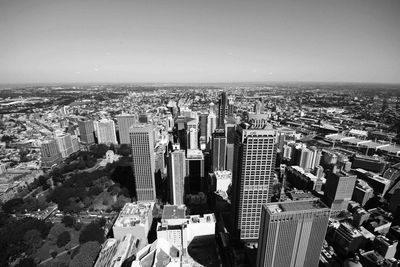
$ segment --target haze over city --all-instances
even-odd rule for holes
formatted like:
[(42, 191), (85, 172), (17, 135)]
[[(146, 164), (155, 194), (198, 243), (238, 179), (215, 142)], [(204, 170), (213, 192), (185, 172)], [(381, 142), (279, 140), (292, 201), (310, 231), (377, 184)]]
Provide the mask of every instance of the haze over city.
[(108, 82), (242, 82), (295, 81), (368, 82), (400, 83), (400, 15), (400, 2), (395, 0), (344, 0), (326, 1), (314, 0), (292, 1), (240, 1), (236, 0), (198, 1), (188, 0), (118, 1), (66, 1), (42, 0), (38, 1), (2, 0), (0, 4), (0, 83)]

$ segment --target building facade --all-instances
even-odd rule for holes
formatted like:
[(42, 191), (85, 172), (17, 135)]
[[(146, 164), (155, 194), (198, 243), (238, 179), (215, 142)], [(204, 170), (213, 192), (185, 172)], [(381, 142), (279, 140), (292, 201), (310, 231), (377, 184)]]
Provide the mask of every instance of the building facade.
[(155, 172), (155, 162), (154, 147), (155, 143), (154, 136), (154, 127), (150, 124), (136, 124), (130, 127), (130, 137), (132, 153), (133, 170), (135, 179), (137, 199), (140, 201), (153, 201), (156, 199)]
[(272, 203), (263, 205), (258, 247), (257, 266), (282, 267), (300, 267), (304, 266), (311, 267), (317, 267), (328, 223), (330, 211), (319, 199), (313, 199), (311, 200), (303, 200), (297, 201)]

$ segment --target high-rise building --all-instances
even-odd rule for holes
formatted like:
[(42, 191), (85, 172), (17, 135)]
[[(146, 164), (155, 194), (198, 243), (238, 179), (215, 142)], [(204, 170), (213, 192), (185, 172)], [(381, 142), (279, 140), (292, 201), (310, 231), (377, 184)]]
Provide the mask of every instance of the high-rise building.
[(257, 114), (261, 114), (263, 106), (263, 104), (261, 100), (260, 99), (256, 101), (254, 107), (254, 112)]
[(299, 267), (303, 266), (312, 267), (317, 267), (328, 223), (330, 211), (319, 199), (312, 199), (310, 200), (305, 200), (286, 202), (272, 203), (263, 205), (258, 247), (257, 266), (282, 267)]
[(232, 171), (233, 169), (234, 148), (236, 125), (235, 121), (230, 117), (228, 117), (228, 121), (225, 125), (226, 145), (226, 164), (225, 169), (228, 170)]
[(80, 138), (81, 142), (88, 145), (96, 143), (95, 142), (94, 129), (94, 125), (93, 121), (89, 120), (85, 120), (87, 121), (78, 121), (78, 125), (80, 134)]
[(211, 102), (207, 122), (207, 137), (206, 139), (208, 144), (211, 141), (212, 135), (215, 130), (217, 125), (216, 126), (217, 120), (215, 112), (214, 114), (213, 108), (214, 104), (212, 103)]
[(153, 201), (156, 199), (155, 174), (155, 162), (154, 147), (155, 143), (154, 136), (154, 126), (150, 124), (135, 124), (130, 127), (130, 136), (132, 152), (133, 171), (134, 173), (136, 187), (137, 201)]
[(174, 127), (174, 119), (172, 114), (168, 112), (167, 115), (167, 130), (168, 132), (172, 132)]
[(222, 129), (216, 129), (214, 133), (213, 132), (212, 149), (212, 170), (214, 171), (221, 170), (225, 170), (226, 162), (226, 142), (225, 131)]
[(305, 170), (307, 171), (310, 170), (311, 163), (313, 152), (307, 148), (303, 148), (300, 153), (299, 166)]
[(138, 122), (137, 116), (136, 115), (127, 114), (123, 114), (116, 116), (116, 118), (118, 123), (120, 143), (123, 144), (130, 144), (129, 128), (134, 124)]
[(234, 99), (231, 95), (229, 98), (228, 96), (228, 111), (227, 116), (229, 117), (233, 117), (235, 107), (234, 109)]
[(218, 103), (218, 128), (224, 128), (225, 121), (225, 117), (227, 113), (227, 101), (226, 92), (222, 92)]
[(267, 125), (263, 128), (252, 128), (248, 123), (244, 123), (237, 127), (236, 134), (234, 152), (233, 183), (233, 198), (232, 205), (234, 217), (233, 223), (234, 229), (240, 233), (240, 238), (251, 243), (258, 239), (258, 235), (262, 204), (270, 202), (272, 195), (272, 191), (276, 154), (276, 132), (272, 127)]
[(201, 188), (201, 184), (204, 177), (205, 177), (204, 172), (205, 169), (204, 164), (204, 156), (201, 150), (193, 150), (189, 149), (187, 150), (186, 159), (186, 173), (187, 179), (185, 183), (185, 187), (188, 192), (198, 192)]
[(43, 166), (43, 167), (50, 168), (52, 165), (60, 163), (62, 160), (62, 156), (58, 148), (56, 140), (52, 139), (44, 142), (41, 145), (41, 159)]
[(193, 119), (193, 120), (187, 122), (187, 148), (190, 149), (198, 149), (198, 130), (196, 120)]
[(199, 121), (200, 135), (201, 137), (205, 137), (206, 139), (207, 135), (207, 126), (208, 118), (208, 114), (204, 113), (205, 114), (200, 114), (199, 117)]
[(184, 150), (176, 150), (170, 153), (169, 161), (170, 183), (171, 199), (171, 203), (175, 205), (179, 205), (183, 204), (184, 196), (184, 182), (186, 175), (186, 159)]
[(346, 210), (351, 199), (353, 194), (357, 177), (356, 175), (351, 175), (341, 172), (336, 173), (328, 173), (326, 179), (326, 183), (324, 193), (324, 202), (329, 206), (330, 206), (332, 211), (337, 211)]
[(112, 144), (117, 144), (116, 133), (115, 124), (113, 120), (107, 119), (102, 119), (94, 122), (94, 126), (97, 138), (99, 143), (109, 144), (114, 143)]
[(67, 158), (68, 156), (74, 152), (73, 149), (71, 136), (70, 134), (60, 133), (55, 135), (55, 139), (57, 143), (58, 149), (60, 152), (63, 158)]

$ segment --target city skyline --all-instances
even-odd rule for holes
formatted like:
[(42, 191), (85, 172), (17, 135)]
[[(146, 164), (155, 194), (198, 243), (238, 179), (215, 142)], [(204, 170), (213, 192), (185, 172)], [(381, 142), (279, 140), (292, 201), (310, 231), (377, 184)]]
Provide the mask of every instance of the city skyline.
[(22, 1), (2, 1), (0, 12), (0, 31), (5, 41), (0, 44), (0, 83), (140, 83), (257, 82), (290, 81), (357, 82), (399, 83), (400, 57), (400, 35), (397, 30), (400, 26), (400, 20), (397, 15), (400, 8), (399, 1), (340, 1), (331, 2), (308, 0), (300, 1), (254, 1), (250, 4), (237, 1), (198, 2), (173, 0), (166, 2), (117, 1), (109, 2), (79, 1), (57, 2), (45, 0), (33, 3)]

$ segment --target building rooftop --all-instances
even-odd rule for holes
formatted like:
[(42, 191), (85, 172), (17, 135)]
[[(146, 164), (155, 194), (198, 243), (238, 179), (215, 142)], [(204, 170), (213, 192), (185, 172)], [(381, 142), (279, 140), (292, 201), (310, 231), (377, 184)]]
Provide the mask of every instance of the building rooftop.
[(185, 219), (186, 217), (186, 207), (183, 205), (165, 205), (163, 210), (162, 219)]
[(197, 149), (187, 149), (187, 156), (186, 154), (187, 159), (204, 159), (204, 157), (202, 151)]
[(121, 211), (114, 225), (114, 226), (121, 227), (133, 227), (138, 224), (144, 224), (147, 222), (149, 213), (151, 213), (153, 209), (154, 203), (152, 202), (140, 202), (136, 203), (126, 203), (122, 210)]
[(269, 212), (275, 214), (273, 213), (289, 212), (306, 210), (327, 209), (328, 209), (326, 205), (322, 203), (319, 199), (315, 198), (314, 199), (295, 201), (282, 202), (271, 204), (266, 204), (265, 206)]
[(230, 171), (225, 170), (223, 171), (216, 171), (214, 172), (216, 179), (232, 179), (232, 172)]

